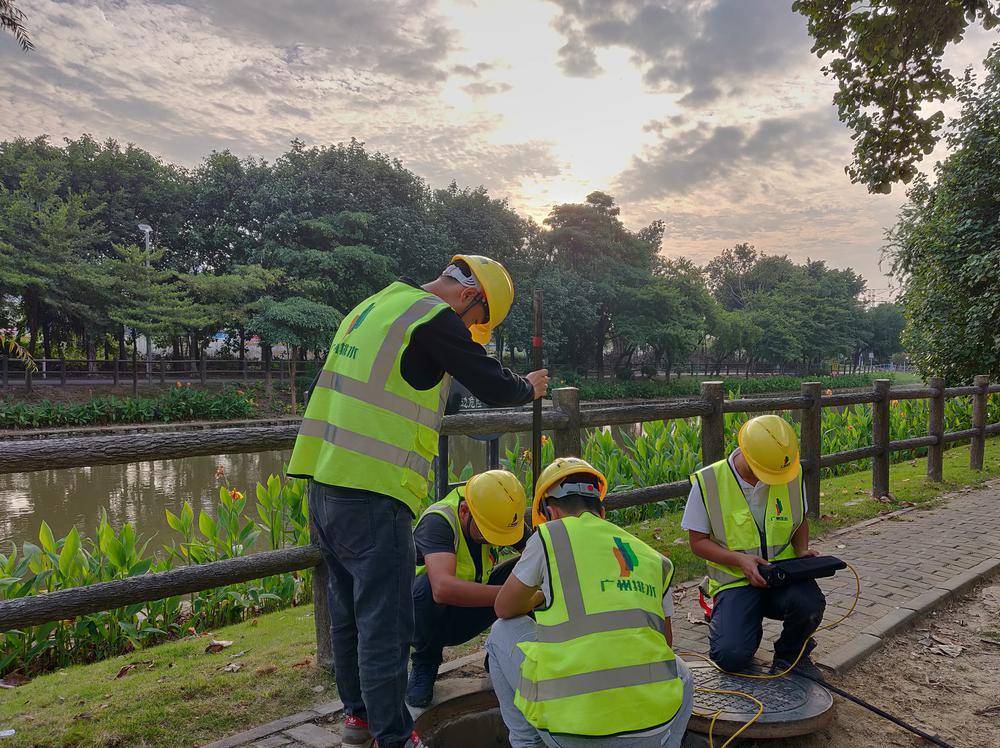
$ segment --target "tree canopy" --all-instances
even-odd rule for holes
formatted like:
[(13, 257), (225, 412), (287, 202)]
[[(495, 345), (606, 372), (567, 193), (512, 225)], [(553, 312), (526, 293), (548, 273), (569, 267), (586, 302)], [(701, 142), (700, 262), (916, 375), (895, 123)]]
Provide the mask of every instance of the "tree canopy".
[[(857, 274), (761, 253), (746, 244), (732, 248), (702, 268), (687, 260), (662, 256), (663, 223), (657, 221), (635, 230), (625, 226), (613, 195), (593, 191), (583, 202), (555, 205), (541, 226), (479, 187), (432, 188), (396, 160), (368, 151), (358, 142), (313, 148), (296, 141), (274, 162), (213, 152), (192, 170), (165, 163), (138, 147), (84, 137), (57, 146), (44, 138), (0, 142), (0, 312), (5, 322), (27, 333), (30, 353), (79, 348), (92, 360), (99, 344), (124, 356), (126, 341), (145, 334), (180, 357), (201, 358), (208, 340), (221, 331), (230, 333), (230, 352), (243, 357), (248, 336), (258, 335), (266, 360), (273, 345), (284, 344), (294, 357), (323, 353), (342, 315), (401, 274), (422, 282), (434, 278), (455, 254), (487, 254), (506, 265), (518, 291), (510, 315), (495, 335), (497, 354), (511, 361), (530, 347), (532, 290), (544, 291), (546, 351), (557, 372), (613, 370), (620, 377), (678, 371), (697, 351), (718, 364), (736, 358), (749, 369), (762, 362), (783, 367), (816, 368), (826, 360), (852, 355), (872, 341), (859, 299), (865, 286)], [(151, 249), (139, 247), (139, 222), (153, 226)]]
[(903, 284), (902, 304), (908, 321), (903, 339), (922, 373), (962, 380), (979, 373), (1000, 374), (1000, 168), (1000, 44), (988, 54), (984, 81), (968, 72), (958, 87), (962, 113), (950, 124), (947, 135), (951, 154), (937, 166), (934, 183), (920, 175), (908, 193), (908, 202), (901, 210), (897, 224), (890, 232), (886, 252)]
[(869, 0), (865, 4), (847, 0), (794, 0), (793, 9), (808, 18), (808, 31), (814, 40), (813, 51), (821, 58), (832, 52), (833, 60), (823, 68), (824, 74), (834, 76), (839, 86), (834, 98), (841, 120), (854, 132), (854, 162), (845, 169), (852, 181), (864, 183), (873, 193), (889, 193), (894, 182), (908, 183), (917, 173), (917, 163), (934, 149), (945, 116), (926, 104), (951, 98), (957, 92), (955, 76), (941, 63), (947, 45), (961, 41), (968, 26), (979, 21), (988, 30), (1000, 23), (1000, 0)]

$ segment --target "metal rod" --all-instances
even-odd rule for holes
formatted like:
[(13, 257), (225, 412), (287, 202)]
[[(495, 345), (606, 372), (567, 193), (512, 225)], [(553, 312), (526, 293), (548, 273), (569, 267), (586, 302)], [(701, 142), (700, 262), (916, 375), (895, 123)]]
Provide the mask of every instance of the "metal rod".
[[(537, 397), (533, 403), (532, 434), (532, 496), (534, 491), (541, 468), (542, 434), (542, 397)], [(532, 342), (533, 356), (533, 369), (538, 370), (543, 368), (542, 342), (542, 294), (541, 290), (535, 290), (533, 297), (533, 309), (534, 325)]]

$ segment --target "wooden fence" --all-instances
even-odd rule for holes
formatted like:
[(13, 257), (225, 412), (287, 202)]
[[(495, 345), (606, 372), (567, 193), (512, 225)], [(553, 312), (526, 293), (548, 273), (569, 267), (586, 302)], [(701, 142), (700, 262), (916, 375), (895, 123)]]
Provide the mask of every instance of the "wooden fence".
[[(177, 381), (198, 382), (203, 385), (209, 382), (264, 381), (276, 380), (283, 383), (288, 377), (288, 359), (273, 358), (270, 362), (203, 357), (199, 359), (135, 358), (95, 359), (39, 358), (34, 360), (37, 370), (26, 368), (20, 360), (5, 355), (0, 357), (0, 386), (5, 389), (14, 386), (24, 386), (29, 392), (35, 385), (60, 386), (86, 384), (95, 382), (118, 385), (130, 382), (136, 390), (139, 383), (160, 384)], [(311, 376), (322, 362), (310, 360), (297, 362), (297, 376)]]
[[(947, 444), (963, 440), (970, 441), (970, 468), (982, 470), (986, 437), (1000, 433), (1000, 423), (986, 424), (988, 394), (1000, 392), (1000, 384), (990, 384), (986, 376), (976, 376), (973, 386), (945, 387), (943, 379), (933, 378), (926, 388), (892, 388), (889, 380), (877, 380), (870, 391), (822, 395), (819, 383), (803, 383), (797, 396), (727, 399), (721, 382), (703, 382), (700, 398), (581, 408), (576, 388), (563, 388), (553, 391), (553, 407), (543, 410), (542, 428), (552, 432), (556, 456), (581, 455), (584, 429), (680, 418), (700, 418), (702, 459), (706, 465), (725, 456), (724, 414), (799, 411), (803, 471), (811, 518), (820, 516), (820, 468), (866, 459), (872, 459), (872, 494), (878, 498), (889, 492), (890, 457), (893, 452), (927, 447), (927, 475), (930, 480), (942, 481), (943, 452)], [(295, 570), (316, 567), (313, 584), (317, 641), (317, 662), (326, 666), (332, 662), (326, 601), (326, 578), (317, 547), (310, 546), (268, 552), (30, 597), (0, 602), (0, 632), (240, 582)], [(293, 444), (298, 426), (290, 425), (257, 428), (6, 442), (0, 452), (0, 474), (33, 470), (287, 448)], [(821, 453), (821, 416), (823, 407), (839, 407), (870, 403), (873, 409), (872, 445), (825, 455)], [(527, 432), (533, 419), (529, 410), (493, 410), (446, 415), (441, 434), (449, 436)], [(891, 401), (926, 398), (930, 402), (927, 434), (894, 441), (888, 439)], [(686, 496), (691, 484), (685, 480), (611, 493), (605, 502), (610, 510)], [(944, 406), (946, 398), (972, 396), (972, 428), (950, 433), (944, 432)]]

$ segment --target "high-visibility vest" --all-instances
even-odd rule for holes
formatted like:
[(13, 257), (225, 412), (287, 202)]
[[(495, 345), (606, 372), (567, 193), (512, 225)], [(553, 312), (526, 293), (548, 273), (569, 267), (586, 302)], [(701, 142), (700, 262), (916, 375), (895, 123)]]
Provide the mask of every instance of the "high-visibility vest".
[[(723, 548), (740, 553), (759, 556), (770, 561), (796, 557), (791, 543), (794, 533), (802, 523), (805, 512), (801, 474), (787, 484), (769, 486), (763, 530), (758, 526), (733, 468), (726, 458), (697, 471), (690, 479), (698, 483), (710, 522), (710, 538)], [(741, 569), (708, 561), (709, 594), (713, 597), (722, 590), (750, 584)]]
[(531, 725), (553, 733), (586, 736), (606, 736), (647, 730), (669, 722), (681, 706), (683, 691), (675, 657), (665, 638), (662, 601), (674, 573), (669, 560), (624, 530), (588, 512), (580, 516), (546, 522), (539, 527), (550, 574), (552, 599), (547, 608), (535, 610), (536, 641), (519, 643), (524, 655), (514, 702)]
[[(456, 559), (456, 578), (467, 581), (480, 582), (489, 578), (498, 558), (497, 547), (487, 544), (482, 544), (479, 551), (481, 555), (481, 570), (478, 576), (470, 548), (459, 520), (459, 504), (464, 499), (465, 487), (459, 486), (449, 493), (443, 500), (428, 507), (418, 520), (417, 527), (431, 514), (436, 514), (444, 517), (452, 528), (455, 539), (454, 544)], [(425, 573), (426, 569), (425, 565), (418, 565), (415, 570), (417, 575)]]
[(361, 303), (347, 315), (337, 331), (323, 369), (308, 403), (288, 467), (288, 474), (330, 485), (369, 490), (401, 500), (416, 516), (420, 502), (428, 495), (428, 476), (433, 458), (437, 455), (439, 432), (451, 379), (447, 374), (436, 387), (416, 391), (401, 375), (401, 358), (415, 329), (450, 307), (437, 296), (397, 281)]

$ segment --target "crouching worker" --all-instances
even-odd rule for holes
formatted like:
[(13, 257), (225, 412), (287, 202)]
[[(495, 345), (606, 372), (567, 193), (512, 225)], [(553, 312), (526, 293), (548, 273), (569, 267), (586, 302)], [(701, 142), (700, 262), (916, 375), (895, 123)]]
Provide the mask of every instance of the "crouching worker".
[(605, 477), (583, 459), (561, 457), (540, 474), (533, 502), (533, 522), (537, 529), (496, 600), (497, 620), (486, 643), (490, 673), (512, 746), (588, 746), (680, 746), (692, 710), (693, 688), (690, 671), (672, 651), (670, 582), (674, 571), (670, 561), (638, 539), (604, 519)]
[(526, 498), (522, 484), (511, 472), (492, 470), (474, 476), (424, 512), (413, 533), (418, 567), (413, 585), (415, 624), (414, 648), (406, 698), (411, 707), (424, 707), (430, 703), (444, 647), (465, 643), (486, 630), (496, 619), (494, 604), (501, 585), (507, 578), (516, 558), (497, 565), (500, 547), (509, 546), (521, 550), (530, 532), (523, 520)]
[(814, 579), (769, 590), (757, 567), (770, 561), (819, 555), (809, 549), (809, 532), (796, 433), (784, 419), (772, 414), (750, 419), (738, 433), (738, 448), (727, 458), (701, 469), (692, 476), (692, 487), (682, 521), (682, 528), (688, 530), (691, 550), (708, 563), (708, 591), (713, 600), (709, 633), (710, 657), (721, 669), (736, 673), (750, 666), (762, 639), (763, 617), (784, 621), (782, 633), (774, 644), (773, 672), (784, 672), (803, 653), (795, 669), (813, 676), (820, 675), (808, 656), (815, 644), (811, 637), (823, 619), (826, 599)]

